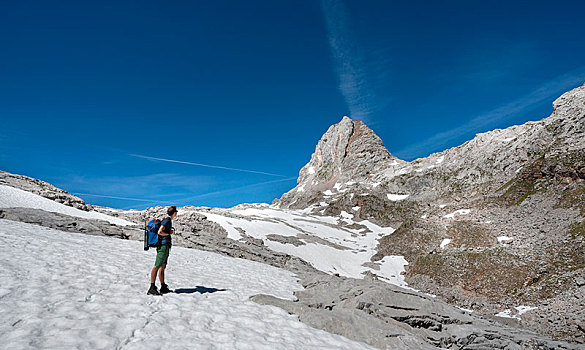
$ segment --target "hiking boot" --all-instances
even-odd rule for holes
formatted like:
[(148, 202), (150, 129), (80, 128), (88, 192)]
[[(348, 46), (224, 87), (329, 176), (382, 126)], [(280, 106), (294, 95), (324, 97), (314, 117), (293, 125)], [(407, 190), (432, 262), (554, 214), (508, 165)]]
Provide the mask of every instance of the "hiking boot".
[(156, 286), (155, 285), (151, 285), (150, 289), (148, 290), (147, 295), (158, 295), (158, 296), (162, 295), (158, 290)]
[(174, 291), (170, 290), (166, 284), (162, 284), (161, 287), (160, 292), (161, 294), (165, 294), (173, 292)]

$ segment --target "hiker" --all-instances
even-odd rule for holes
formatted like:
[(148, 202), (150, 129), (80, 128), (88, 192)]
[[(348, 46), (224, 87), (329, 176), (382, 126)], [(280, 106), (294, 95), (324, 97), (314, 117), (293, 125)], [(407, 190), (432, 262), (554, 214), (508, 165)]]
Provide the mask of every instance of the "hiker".
[[(165, 283), (165, 270), (172, 243), (171, 234), (175, 233), (172, 227), (172, 220), (177, 216), (178, 212), (176, 206), (170, 206), (167, 211), (168, 217), (162, 220), (158, 233), (160, 241), (160, 246), (157, 247), (157, 254), (154, 267), (151, 272), (151, 286), (147, 293), (150, 295), (160, 295), (172, 292)], [(161, 284), (160, 293), (155, 284), (157, 273)]]

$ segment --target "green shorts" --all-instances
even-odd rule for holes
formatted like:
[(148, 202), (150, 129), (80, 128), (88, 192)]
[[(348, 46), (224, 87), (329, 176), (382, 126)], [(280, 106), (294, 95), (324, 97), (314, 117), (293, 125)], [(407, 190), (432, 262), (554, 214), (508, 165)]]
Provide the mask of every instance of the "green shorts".
[(170, 251), (170, 245), (162, 245), (164, 246), (157, 247), (157, 254), (155, 264), (156, 267), (161, 267), (165, 264), (167, 263), (168, 258)]

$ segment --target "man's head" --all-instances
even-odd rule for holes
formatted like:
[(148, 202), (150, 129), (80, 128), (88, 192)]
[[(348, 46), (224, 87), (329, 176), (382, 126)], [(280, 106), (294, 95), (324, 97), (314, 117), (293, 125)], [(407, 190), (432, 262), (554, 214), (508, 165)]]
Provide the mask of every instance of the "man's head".
[(174, 219), (176, 216), (178, 212), (176, 206), (172, 206), (168, 208), (167, 213), (171, 219)]

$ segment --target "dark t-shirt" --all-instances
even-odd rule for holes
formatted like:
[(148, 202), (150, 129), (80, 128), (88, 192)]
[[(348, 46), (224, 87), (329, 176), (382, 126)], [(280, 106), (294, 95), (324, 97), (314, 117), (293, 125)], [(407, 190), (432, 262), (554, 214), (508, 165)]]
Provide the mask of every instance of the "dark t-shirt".
[[(172, 222), (170, 217), (167, 217), (161, 221), (161, 227), (163, 227), (163, 232), (166, 233), (170, 233), (171, 231), (172, 226)], [(160, 236), (161, 238), (161, 244), (164, 245), (171, 245), (172, 241), (171, 236)]]

